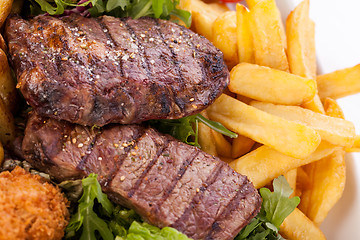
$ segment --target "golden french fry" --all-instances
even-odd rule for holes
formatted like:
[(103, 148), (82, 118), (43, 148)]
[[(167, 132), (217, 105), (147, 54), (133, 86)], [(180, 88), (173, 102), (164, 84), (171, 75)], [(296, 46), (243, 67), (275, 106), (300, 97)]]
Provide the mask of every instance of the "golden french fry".
[(250, 105), (256, 108), (279, 117), (283, 118), (287, 120), (296, 122), (301, 123), (318, 131), (322, 139), (327, 141), (333, 144), (348, 147), (352, 147), (355, 137), (355, 128), (353, 123), (349, 121), (333, 117), (328, 116), (306, 109), (296, 106), (275, 105), (271, 103), (256, 102), (254, 100)]
[(237, 158), (247, 153), (251, 150), (255, 143), (255, 141), (247, 137), (240, 135), (238, 137), (234, 139), (232, 145), (232, 149), (231, 154), (233, 158)]
[(14, 0), (1, 0), (0, 3), (0, 27), (2, 26), (11, 10), (12, 5), (13, 1)]
[(311, 184), (308, 174), (304, 171), (303, 167), (299, 167), (298, 169), (297, 167), (297, 173), (296, 194), (294, 195), (299, 196), (302, 200), (302, 195), (303, 191), (307, 190)]
[(191, 0), (190, 11), (191, 9), (192, 17), (192, 24), (191, 28), (196, 32), (201, 35), (202, 35), (211, 41), (213, 35), (212, 31), (212, 27), (213, 23), (217, 17), (221, 15), (224, 12), (229, 10), (226, 6), (225, 4), (216, 3), (208, 4), (207, 4), (200, 0)]
[(3, 38), (3, 37), (0, 33), (0, 49), (4, 51), (3, 52), (7, 53), (7, 46), (4, 39)]
[(282, 24), (280, 13), (276, 5), (275, 0), (265, 0), (257, 2), (257, 4), (250, 8), (250, 28), (252, 31), (254, 51), (255, 63), (264, 66), (266, 66), (289, 72), (289, 65), (285, 51), (286, 47), (286, 40), (284, 28)]
[[(203, 123), (199, 123), (198, 128), (198, 140), (202, 150), (214, 156), (215, 156), (219, 155), (217, 154), (215, 140), (212, 133), (210, 128), (204, 124)], [(205, 110), (200, 113), (205, 117), (208, 118), (207, 113)]]
[(246, 0), (246, 2), (247, 6), (251, 9), (252, 8), (258, 3), (263, 0)]
[(302, 104), (302, 107), (306, 108), (315, 112), (324, 114), (325, 112), (324, 108), (322, 104), (319, 96), (317, 90), (316, 93), (313, 99), (309, 101)]
[(244, 6), (240, 4), (237, 4), (236, 7), (237, 29), (237, 39), (238, 55), (238, 59), (240, 63), (243, 62), (253, 63), (254, 61), (253, 41), (249, 23), (249, 10)]
[(235, 160), (230, 163), (230, 166), (236, 171), (247, 176), (253, 183), (256, 188), (259, 188), (264, 186), (272, 180), (282, 174), (299, 167), (318, 160), (331, 154), (337, 147), (329, 143), (322, 141), (318, 148), (312, 154), (307, 157), (303, 159), (298, 158), (294, 158), (283, 154), (267, 146), (262, 146)]
[(314, 97), (316, 90), (316, 84), (315, 80), (302, 77), (282, 71), (259, 65), (247, 63), (240, 63), (233, 68), (230, 73), (230, 83), (228, 87), (230, 91), (256, 100), (289, 105), (297, 105), (307, 101)]
[(16, 108), (17, 107), (16, 102), (17, 98), (17, 94), (15, 86), (15, 82), (13, 78), (12, 77), (6, 54), (0, 48), (0, 97), (4, 102), (4, 103), (11, 112), (13, 112)]
[(344, 114), (342, 110), (336, 101), (336, 100), (329, 98), (325, 98), (324, 101), (324, 107), (326, 115), (333, 117), (342, 118), (340, 119), (345, 119), (345, 118)]
[[(286, 21), (287, 47), (287, 54), (291, 73), (307, 78), (316, 79), (316, 64), (315, 41), (315, 24), (309, 17), (309, 0), (304, 0), (290, 13)], [(324, 110), (316, 91), (315, 97), (301, 106), (316, 112), (324, 113)]]
[(214, 45), (222, 51), (224, 55), (224, 59), (227, 65), (231, 68), (239, 62), (238, 58), (237, 47), (237, 43), (236, 12), (232, 11), (225, 12), (217, 17), (213, 24), (212, 29), (213, 34), (212, 41)]
[(231, 158), (231, 145), (225, 138), (222, 134), (218, 132), (211, 129), (212, 134), (215, 142), (216, 148), (216, 150), (219, 156), (228, 157), (226, 158)]
[(353, 94), (360, 92), (360, 64), (353, 67), (340, 70), (318, 76), (316, 80), (317, 80), (319, 95), (321, 99), (328, 97), (336, 99)]
[(315, 79), (316, 75), (316, 65), (315, 42), (315, 38), (314, 36), (315, 30), (313, 21), (309, 17), (309, 0), (304, 0), (290, 13), (286, 21), (287, 47), (287, 51), (290, 70), (291, 73), (304, 77)]
[(324, 240), (326, 239), (324, 235), (318, 227), (309, 219), (297, 208), (284, 220), (280, 227), (280, 231), (279, 232), (284, 238), (294, 240)]
[(289, 184), (289, 186), (293, 189), (293, 193), (289, 196), (291, 197), (295, 196), (296, 191), (297, 177), (297, 168), (290, 170), (283, 174)]
[(220, 159), (225, 162), (228, 163), (232, 162), (232, 161), (235, 159), (226, 157), (220, 156), (219, 157)]
[(0, 141), (1, 141), (3, 145), (5, 145), (9, 143), (14, 139), (15, 135), (15, 128), (14, 121), (13, 117), (11, 113), (8, 109), (3, 100), (0, 97)]
[(303, 208), (302, 204), (299, 205), (299, 209), (303, 211), (316, 225), (320, 225), (327, 215), (328, 213), (340, 198), (343, 192), (345, 184), (345, 164), (344, 151), (341, 149), (337, 149), (330, 156), (303, 167), (308, 174), (312, 184), (310, 189), (303, 193), (304, 205), (307, 206)]
[(220, 122), (229, 129), (239, 134), (250, 138), (256, 141), (272, 147), (278, 151), (293, 157), (303, 158), (306, 157), (315, 151), (320, 142), (320, 136), (316, 131), (300, 123), (292, 122), (276, 116), (269, 114), (247, 105), (233, 98), (223, 94), (206, 110), (210, 118), (211, 119)]
[(357, 135), (355, 138), (355, 140), (353, 146), (351, 148), (347, 148), (345, 149), (347, 153), (348, 152), (360, 152), (360, 135)]

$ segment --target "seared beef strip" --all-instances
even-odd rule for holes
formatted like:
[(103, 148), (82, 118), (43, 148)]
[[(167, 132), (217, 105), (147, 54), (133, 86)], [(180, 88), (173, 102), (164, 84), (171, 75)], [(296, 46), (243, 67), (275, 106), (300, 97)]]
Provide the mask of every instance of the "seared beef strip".
[(5, 33), (9, 48), (11, 64), (16, 71), (20, 89), (27, 101), (39, 115), (89, 126), (103, 126), (109, 123), (120, 123), (124, 124), (137, 123), (151, 119), (174, 119), (197, 113), (213, 102), (222, 92), (229, 82), (229, 72), (223, 60), (223, 54), (206, 39), (181, 26), (171, 22), (152, 18), (143, 18), (135, 20), (128, 18), (121, 19), (108, 16), (96, 18), (85, 18), (79, 15), (74, 15), (58, 18), (47, 16), (39, 16), (28, 21), (17, 17), (10, 18), (7, 22)]
[(189, 238), (198, 239), (233, 239), (236, 235), (259, 211), (261, 204), (261, 199), (257, 191), (246, 177), (235, 172), (224, 162), (194, 147), (185, 144), (167, 135), (162, 134), (153, 129), (137, 125), (109, 125), (102, 128), (91, 128), (43, 117), (33, 114), (28, 121), (22, 146), (24, 155), (29, 162), (37, 168), (48, 173), (59, 181), (84, 177), (91, 173), (97, 173), (103, 189), (114, 202), (132, 208), (148, 222), (159, 227), (171, 226), (186, 234)]

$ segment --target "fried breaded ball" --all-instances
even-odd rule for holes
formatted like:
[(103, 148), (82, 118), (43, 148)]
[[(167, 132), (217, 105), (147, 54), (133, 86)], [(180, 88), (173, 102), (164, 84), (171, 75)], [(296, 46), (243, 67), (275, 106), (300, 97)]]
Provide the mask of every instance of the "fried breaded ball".
[(60, 239), (64, 236), (64, 231), (69, 219), (69, 213), (67, 208), (68, 202), (66, 198), (61, 193), (58, 188), (47, 182), (39, 176), (30, 174), (20, 167), (16, 167), (11, 173), (7, 171), (0, 173), (0, 239), (32, 239), (41, 240)]

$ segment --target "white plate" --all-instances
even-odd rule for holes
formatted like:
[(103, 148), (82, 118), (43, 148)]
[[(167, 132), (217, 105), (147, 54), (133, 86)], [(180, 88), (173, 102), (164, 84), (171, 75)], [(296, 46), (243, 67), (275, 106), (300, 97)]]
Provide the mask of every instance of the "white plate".
[[(360, 22), (360, 0), (345, 0), (341, 1), (333, 0), (310, 0), (310, 15), (316, 24), (316, 45), (319, 69), (319, 73), (325, 73), (344, 68), (353, 66), (360, 63), (360, 32), (359, 28)], [(321, 227), (328, 240), (356, 239), (360, 239), (359, 223), (360, 215), (360, 153), (348, 154), (346, 161), (347, 167), (347, 180), (343, 197), (340, 200), (331, 211)], [(343, 98), (338, 101), (344, 112), (346, 119), (352, 121), (355, 125), (358, 135), (360, 132), (360, 93), (349, 97)], [(297, 0), (276, 0), (284, 19), (293, 8), (301, 1)]]

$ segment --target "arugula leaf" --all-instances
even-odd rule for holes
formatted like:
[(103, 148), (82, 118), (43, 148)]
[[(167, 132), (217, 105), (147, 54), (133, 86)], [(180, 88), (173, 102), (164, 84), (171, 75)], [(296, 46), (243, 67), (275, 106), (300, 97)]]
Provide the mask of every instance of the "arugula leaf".
[(263, 200), (262, 205), (260, 212), (247, 226), (242, 229), (235, 239), (236, 240), (281, 240), (283, 239), (278, 233), (281, 224), (284, 220), (297, 206), (300, 202), (300, 198), (298, 197), (289, 198), (289, 197), (293, 191), (287, 182), (284, 176), (279, 176), (278, 178), (274, 179), (273, 184), (274, 192), (272, 192), (266, 188), (261, 188), (260, 191)]
[(102, 193), (100, 185), (97, 180), (97, 174), (90, 174), (88, 177), (82, 180), (83, 194), (79, 201), (78, 209), (76, 213), (72, 217), (66, 229), (67, 237), (75, 236), (76, 232), (82, 229), (80, 239), (97, 240), (95, 232), (98, 232), (104, 240), (110, 240), (114, 239), (114, 237), (108, 226), (109, 225), (94, 212), (94, 203), (96, 198), (103, 210), (105, 215), (110, 216), (113, 211), (113, 206), (104, 193)]
[(272, 194), (269, 189), (265, 188), (260, 188), (260, 193), (263, 199), (263, 203), (262, 205), (263, 209), (266, 214), (266, 219), (270, 222), (275, 225), (275, 227), (279, 229), (281, 224), (286, 217), (295, 209), (300, 202), (300, 197), (294, 197), (289, 200), (289, 197), (293, 191), (287, 182), (284, 176), (280, 176), (273, 181), (274, 192)]
[(181, 141), (188, 144), (193, 146), (200, 147), (198, 140), (198, 123), (201, 122), (214, 130), (219, 132), (227, 136), (235, 139), (238, 135), (232, 132), (227, 129), (220, 123), (212, 121), (204, 117), (200, 113), (195, 115), (189, 116), (183, 118), (171, 120), (152, 120), (148, 121), (149, 124), (161, 132), (171, 135)]
[(232, 132), (226, 128), (220, 123), (218, 122), (212, 121), (204, 117), (200, 114), (196, 114), (198, 115), (195, 115), (197, 119), (209, 127), (218, 132), (223, 134), (223, 135), (227, 136), (231, 138), (237, 138), (238, 136), (237, 134)]

